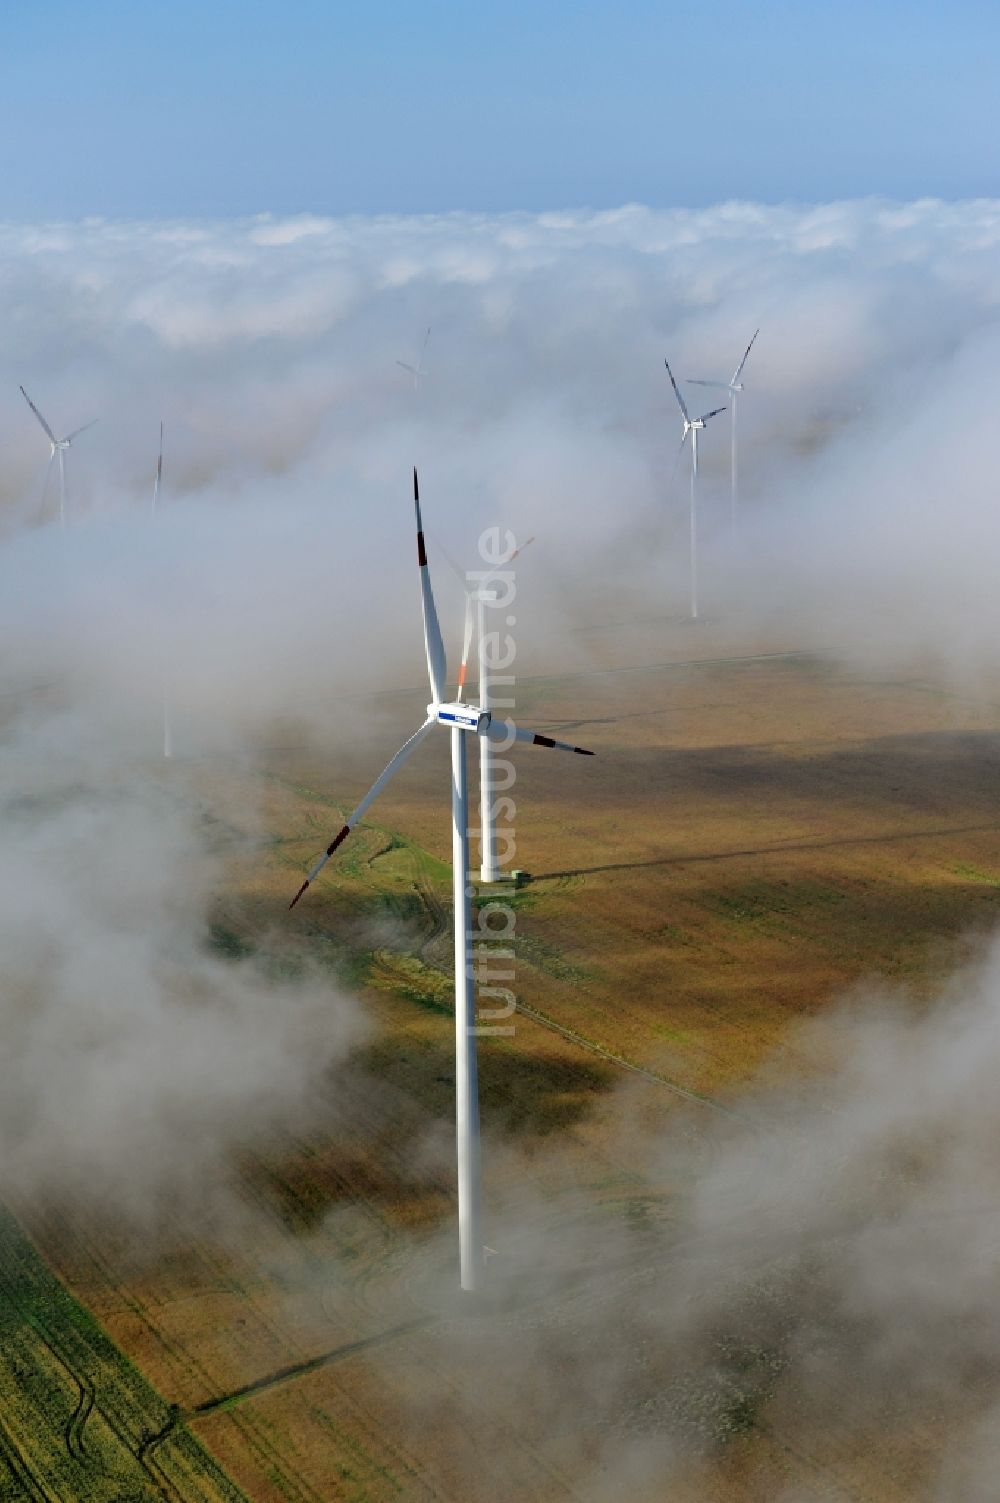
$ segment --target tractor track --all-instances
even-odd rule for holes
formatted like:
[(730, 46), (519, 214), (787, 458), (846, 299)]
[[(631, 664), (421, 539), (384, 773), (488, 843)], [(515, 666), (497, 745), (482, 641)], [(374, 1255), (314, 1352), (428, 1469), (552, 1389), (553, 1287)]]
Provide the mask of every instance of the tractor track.
[[(142, 1427), (136, 1435), (123, 1410), (113, 1402), (98, 1402), (95, 1385), (74, 1367), (69, 1350), (73, 1343), (60, 1340), (55, 1333), (44, 1328), (29, 1316), (29, 1321), (45, 1344), (82, 1390), (93, 1389), (93, 1397), (90, 1401), (85, 1390), (64, 1431), (68, 1452), (76, 1460), (84, 1459), (83, 1434), (85, 1425), (96, 1410), (125, 1454), (134, 1457), (153, 1490), (168, 1503), (187, 1503), (182, 1481), (176, 1480), (152, 1458), (152, 1443), (156, 1438)], [(124, 1284), (113, 1274), (88, 1235), (78, 1226), (74, 1233), (76, 1241), (92, 1260), (107, 1288), (117, 1295), (123, 1306), (137, 1316), (157, 1338), (161, 1339), (144, 1306), (129, 1294)], [(226, 1485), (233, 1485), (227, 1475), (222, 1474)], [(154, 1390), (154, 1395), (161, 1404), (166, 1402)]]
[(413, 883), (414, 890), (424, 905), (431, 920), (431, 932), (421, 942), (419, 948), (420, 957), (429, 965), (435, 969), (447, 973), (449, 968), (434, 960), (427, 952), (431, 946), (442, 937), (447, 927), (448, 917), (446, 909), (437, 897), (429, 880), (421, 874)]
[(67, 1450), (71, 1456), (82, 1461), (85, 1457), (84, 1430), (96, 1404), (96, 1393), (93, 1383), (78, 1374), (74, 1374), (80, 1393), (78, 1404), (66, 1425), (65, 1436)]
[(0, 1421), (0, 1461), (5, 1463), (12, 1477), (20, 1484), (25, 1499), (31, 1499), (38, 1503), (57, 1503), (52, 1494), (46, 1487), (42, 1479), (37, 1476), (27, 1459), (9, 1433), (4, 1425)]

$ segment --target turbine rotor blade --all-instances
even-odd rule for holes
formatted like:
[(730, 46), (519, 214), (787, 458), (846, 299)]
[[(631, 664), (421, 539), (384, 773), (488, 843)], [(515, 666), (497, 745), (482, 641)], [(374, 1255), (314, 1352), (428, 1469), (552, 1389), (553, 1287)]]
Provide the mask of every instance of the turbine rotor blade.
[(418, 473), (414, 466), (413, 473), (414, 501), (417, 533), (417, 551), (420, 574), (424, 636), (430, 686), (435, 704), (444, 700), (444, 689), (447, 682), (447, 662), (432, 590), (427, 561), (419, 497)]
[[(439, 538), (435, 536), (433, 540), (436, 551), (440, 553), (455, 576), (461, 583), (465, 597), (465, 608), (462, 658), (456, 682), (458, 691), (456, 700), (461, 701), (467, 680), (472, 637), (474, 632), (474, 607), (479, 591), (468, 587), (468, 575), (464, 573)], [(536, 538), (532, 535), (514, 549), (507, 562), (512, 563)]]
[(415, 367), (408, 363), (400, 360), (396, 360), (395, 364), (416, 377), (419, 373)]
[(673, 463), (670, 472), (667, 489), (668, 493), (672, 487), (683, 449), (691, 428), (687, 428), (684, 433), (676, 449)]
[(511, 720), (495, 721), (491, 720), (485, 730), (478, 733), (496, 741), (507, 740), (512, 733), (515, 740), (551, 749), (557, 749), (581, 755), (594, 756), (593, 752), (578, 746), (558, 740), (516, 725)]
[(68, 434), (61, 442), (70, 443), (75, 438), (97, 424), (99, 419), (94, 419)]
[(727, 410), (727, 406), (721, 406), (702, 415), (697, 421), (701, 423), (705, 423), (711, 418)]
[(456, 560), (446, 548), (439, 536), (435, 534), (432, 540), (436, 553), (440, 555), (451, 570), (455, 577), (461, 584), (464, 592), (468, 590), (468, 576), (460, 567)]
[(689, 415), (685, 403), (667, 360), (665, 358), (664, 363), (685, 423), (690, 423)]
[(462, 701), (467, 675), (474, 623), (474, 597), (472, 593), (467, 591), (465, 601), (465, 614), (462, 657), (457, 680), (457, 701)]
[(755, 332), (730, 382), (730, 386), (735, 386), (738, 381), (746, 363), (754, 343), (760, 331), (759, 327)]
[(356, 824), (397, 771), (422, 741), (436, 722), (429, 718), (399, 749), (350, 815), (317, 862), (313, 866), (289, 906), (290, 910), (294, 907), (337, 849), (346, 839)]
[(22, 384), (19, 389), (46, 434), (53, 445), (57, 445), (58, 441), (49, 425), (27, 393)]
[(685, 384), (692, 384), (715, 389), (730, 390), (730, 383), (707, 380), (700, 380), (693, 378), (685, 378)]

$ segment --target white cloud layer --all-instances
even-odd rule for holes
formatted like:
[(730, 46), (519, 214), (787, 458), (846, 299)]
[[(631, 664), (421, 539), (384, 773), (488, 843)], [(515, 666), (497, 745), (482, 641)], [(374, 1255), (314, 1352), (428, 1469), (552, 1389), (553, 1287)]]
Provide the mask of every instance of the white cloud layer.
[[(806, 207), (731, 204), (700, 212), (655, 212), (633, 205), (614, 212), (330, 220), (312, 217), (195, 224), (102, 222), (0, 229), (0, 393), (0, 493), (13, 529), (36, 521), (47, 444), (16, 390), (22, 381), (59, 430), (101, 417), (68, 458), (73, 538), (19, 541), (0, 560), (8, 644), (22, 621), (36, 644), (67, 591), (114, 600), (114, 625), (136, 608), (130, 589), (169, 612), (180, 596), (199, 669), (249, 699), (234, 644), (270, 662), (277, 707), (332, 694), (337, 640), (352, 633), (350, 683), (368, 680), (391, 626), (413, 621), (407, 497), (409, 464), (423, 467), (429, 524), (464, 561), (480, 526), (500, 519), (542, 538), (552, 596), (605, 583), (684, 609), (684, 469), (668, 484), (679, 430), (661, 361), (667, 353), (679, 375), (726, 375), (759, 324), (741, 415), (745, 533), (735, 559), (725, 539), (726, 417), (705, 436), (703, 504), (706, 609), (794, 610), (834, 648), (885, 634), (893, 651), (940, 649), (957, 665), (991, 660), (1000, 635), (989, 563), (1000, 540), (994, 494), (1000, 289), (1000, 203), (863, 202)], [(160, 416), (167, 428), (164, 525), (151, 546), (144, 525)], [(395, 361), (415, 360), (426, 326), (432, 327), (420, 393)]]

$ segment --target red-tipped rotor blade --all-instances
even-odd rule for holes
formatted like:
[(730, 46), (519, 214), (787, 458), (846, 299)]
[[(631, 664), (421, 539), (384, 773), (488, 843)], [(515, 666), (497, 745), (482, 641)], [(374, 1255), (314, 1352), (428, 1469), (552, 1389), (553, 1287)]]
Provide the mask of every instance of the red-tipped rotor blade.
[(581, 755), (594, 756), (594, 752), (575, 745), (558, 740), (516, 725), (511, 720), (491, 721), (484, 733), (492, 740), (508, 742), (511, 735), (519, 741), (551, 749), (557, 749)]
[(466, 592), (463, 644), (462, 657), (457, 679), (457, 701), (462, 701), (467, 678), (468, 666), (474, 627), (474, 598), (471, 592)]
[(414, 466), (413, 475), (414, 500), (417, 534), (417, 550), (420, 575), (425, 647), (430, 685), (434, 702), (442, 703), (447, 679), (447, 663), (429, 573), (420, 505), (418, 474)]
[(401, 766), (423, 740), (435, 722), (429, 718), (403, 745), (390, 761), (357, 806), (352, 812), (325, 851), (310, 871), (289, 906), (294, 907), (337, 849), (346, 839), (358, 821)]

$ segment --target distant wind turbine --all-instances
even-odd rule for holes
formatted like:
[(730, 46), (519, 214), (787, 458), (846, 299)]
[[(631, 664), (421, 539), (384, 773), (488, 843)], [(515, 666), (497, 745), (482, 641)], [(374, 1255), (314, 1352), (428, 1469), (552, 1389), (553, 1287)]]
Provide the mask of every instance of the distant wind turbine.
[(73, 431), (63, 438), (57, 438), (48, 423), (27, 393), (22, 385), (20, 389), (25, 399), (45, 433), (51, 446), (49, 462), (46, 471), (43, 496), (47, 488), (51, 466), (58, 456), (60, 492), (60, 523), (64, 528), (66, 524), (65, 503), (65, 467), (64, 456), (75, 438), (94, 425), (98, 420), (93, 420)]
[(162, 419), (160, 422), (158, 459), (156, 469), (151, 504), (151, 512), (155, 514), (157, 507), (162, 479), (164, 426)]
[(425, 334), (416, 365), (397, 360), (396, 364), (411, 374), (413, 378), (415, 391), (419, 391), (420, 383), (427, 373), (423, 363), (427, 345), (431, 331), (429, 326)]
[(686, 383), (728, 391), (731, 395), (731, 524), (734, 534), (737, 526), (738, 508), (738, 398), (744, 387), (740, 379), (753, 345), (760, 331), (757, 329), (734, 373), (729, 382), (717, 382), (708, 380), (688, 379)]
[[(161, 644), (161, 676), (163, 731), (163, 755), (165, 759), (171, 759), (173, 754), (172, 732), (170, 712), (167, 653), (165, 645)], [(151, 515), (156, 516), (162, 482), (164, 426), (161, 419), (160, 425), (158, 457), (155, 474), (151, 504)]]
[(471, 895), (469, 880), (468, 797), (466, 738), (470, 734), (511, 744), (515, 740), (590, 756), (590, 752), (520, 727), (507, 720), (494, 722), (490, 712), (472, 704), (444, 701), (447, 679), (447, 663), (429, 575), (420, 505), (417, 473), (414, 469), (413, 483), (424, 641), (431, 697), (425, 721), (395, 754), (310, 871), (289, 907), (293, 908), (378, 795), (436, 725), (447, 727), (451, 732), (456, 1054), (456, 1130), (461, 1288), (471, 1291), (481, 1287), (484, 1259), (480, 1217), (480, 1155), (476, 1041), (477, 1027), (473, 973)]
[(725, 406), (710, 411), (692, 420), (666, 358), (664, 363), (680, 409), (683, 421), (683, 434), (677, 455), (690, 434), (692, 459), (690, 501), (690, 613), (692, 619), (698, 619), (697, 514), (698, 445), (698, 435), (710, 419), (726, 410)]

